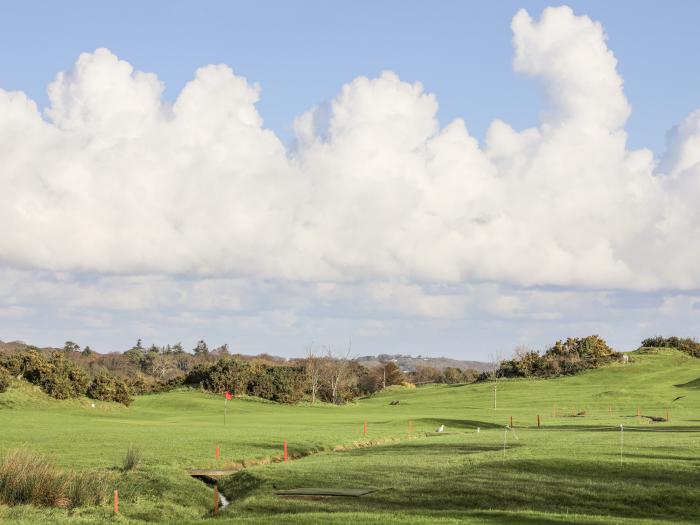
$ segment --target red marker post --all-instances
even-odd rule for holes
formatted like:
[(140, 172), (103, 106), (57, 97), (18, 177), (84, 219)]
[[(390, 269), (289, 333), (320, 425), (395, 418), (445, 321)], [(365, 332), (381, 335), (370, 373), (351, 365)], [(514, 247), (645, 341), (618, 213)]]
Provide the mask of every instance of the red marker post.
[(288, 451), (287, 442), (285, 439), (283, 447), (283, 461), (286, 462), (288, 458)]
[(118, 514), (119, 512), (118, 507), (119, 505), (118, 490), (114, 490), (114, 514)]
[(220, 454), (220, 450), (218, 446), (215, 449), (215, 458), (218, 462)]
[(363, 434), (366, 435), (367, 433), (367, 426), (366, 421), (363, 421)]

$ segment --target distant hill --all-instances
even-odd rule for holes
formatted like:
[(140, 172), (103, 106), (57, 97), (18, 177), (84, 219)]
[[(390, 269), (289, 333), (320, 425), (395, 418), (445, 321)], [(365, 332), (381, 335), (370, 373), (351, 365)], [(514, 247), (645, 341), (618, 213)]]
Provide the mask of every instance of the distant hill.
[(385, 354), (381, 354), (377, 356), (363, 356), (356, 359), (357, 362), (369, 368), (379, 365), (383, 362), (394, 361), (402, 370), (410, 372), (415, 371), (417, 367), (422, 366), (435, 368), (439, 370), (443, 370), (448, 367), (459, 368), (463, 370), (470, 369), (476, 370), (480, 372), (488, 369), (491, 364), (484, 362), (459, 360), (443, 357), (429, 357), (419, 356), (415, 357), (406, 355), (397, 354), (393, 355)]
[[(15, 352), (28, 350), (34, 347), (22, 341), (4, 342), (0, 340), (0, 352)], [(39, 348), (39, 350), (46, 351), (61, 350), (58, 348), (47, 347), (43, 348)]]

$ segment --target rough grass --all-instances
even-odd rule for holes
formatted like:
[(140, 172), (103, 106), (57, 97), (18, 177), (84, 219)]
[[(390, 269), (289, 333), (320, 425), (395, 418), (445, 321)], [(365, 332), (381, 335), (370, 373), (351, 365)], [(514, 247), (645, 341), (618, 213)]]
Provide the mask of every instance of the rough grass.
[(39, 506), (65, 508), (104, 503), (112, 483), (108, 475), (97, 472), (72, 472), (58, 469), (52, 460), (40, 454), (19, 450), (13, 450), (5, 454), (0, 465), (0, 502), (9, 505), (31, 504)]
[(122, 464), (122, 471), (127, 472), (133, 470), (138, 467), (138, 466), (141, 461), (141, 448), (130, 445), (123, 459)]
[[(101, 402), (94, 409), (78, 400), (62, 401), (46, 400), (44, 393), (13, 388), (0, 396), (0, 449), (25, 446), (55, 455), (62, 466), (89, 472), (121, 464), (125, 442), (143, 448), (140, 468), (121, 474), (116, 484), (120, 492), (120, 523), (200, 523), (211, 518), (212, 488), (186, 475), (185, 468), (258, 464), (220, 483), (221, 492), (232, 497), (232, 503), (216, 520), (221, 523), (382, 523), (595, 524), (695, 523), (699, 514), (700, 391), (695, 386), (700, 376), (700, 361), (671, 350), (638, 353), (631, 364), (615, 364), (576, 376), (545, 380), (507, 380), (498, 384), (498, 410), (492, 410), (491, 385), (440, 385), (393, 391), (346, 406), (283, 406), (246, 399), (229, 402), (227, 425), (223, 425), (223, 399), (191, 390), (139, 397), (129, 409)], [(0, 523), (112, 523), (110, 506), (85, 506), (70, 510), (0, 505)], [(359, 498), (294, 499), (274, 496), (277, 487), (378, 487), (377, 493)], [(636, 417), (637, 406), (643, 415), (670, 415), (670, 422), (654, 424)], [(288, 441), (290, 456), (304, 458), (279, 464), (284, 439)], [(504, 457), (504, 427), (512, 415), (516, 434), (508, 432)], [(620, 424), (624, 425), (623, 460), (620, 464)], [(432, 434), (438, 425), (445, 424), (445, 435)], [(222, 453), (218, 464), (213, 457), (216, 445)], [(542, 429), (536, 429), (536, 416), (541, 415)], [(362, 422), (367, 421), (368, 436), (362, 434)], [(586, 417), (568, 417), (585, 410)], [(368, 442), (385, 444), (362, 448)]]

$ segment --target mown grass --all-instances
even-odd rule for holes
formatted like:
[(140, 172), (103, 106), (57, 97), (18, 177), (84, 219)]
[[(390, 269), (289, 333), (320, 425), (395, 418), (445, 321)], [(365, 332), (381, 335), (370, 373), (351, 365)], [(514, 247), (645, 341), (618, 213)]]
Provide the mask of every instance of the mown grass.
[[(634, 363), (614, 365), (572, 377), (549, 380), (518, 380), (499, 383), (497, 411), (492, 409), (490, 385), (432, 386), (388, 392), (347, 406), (284, 406), (252, 400), (230, 402), (227, 425), (223, 424), (223, 399), (192, 390), (138, 398), (129, 409), (101, 402), (94, 409), (81, 401), (56, 402), (25, 386), (0, 394), (0, 449), (24, 447), (56, 455), (62, 467), (90, 470), (120, 467), (127, 443), (142, 448), (141, 467), (118, 476), (122, 522), (193, 523), (211, 519), (212, 489), (186, 475), (185, 468), (215, 466), (214, 449), (221, 447), (220, 467), (254, 459), (266, 461), (282, 456), (282, 441), (287, 440), (291, 456), (322, 452), (298, 461), (257, 466), (221, 482), (221, 490), (234, 500), (216, 521), (256, 523), (693, 523), (700, 516), (698, 466), (700, 434), (685, 430), (700, 430), (700, 361), (674, 351), (655, 351), (634, 357)], [(95, 523), (111, 521), (109, 505), (68, 510), (40, 510), (27, 506), (0, 508), (0, 522)], [(277, 498), (274, 489), (306, 486), (377, 487), (377, 493), (357, 499), (294, 500)], [(670, 423), (650, 424), (635, 417), (637, 406), (647, 415), (671, 415)], [(408, 439), (409, 424), (415, 437), (429, 434), (440, 424), (446, 424), (446, 435)], [(504, 426), (513, 415), (516, 435), (508, 432), (505, 459), (503, 455)], [(619, 424), (625, 427), (622, 466), (619, 454)], [(383, 446), (352, 449), (368, 440), (387, 441)], [(346, 452), (330, 452), (335, 445), (346, 445)], [(361, 435), (362, 422), (367, 420), (368, 436)], [(587, 417), (568, 417), (585, 409)], [(538, 413), (543, 426), (539, 431), (535, 427)], [(399, 398), (397, 407), (388, 403)]]

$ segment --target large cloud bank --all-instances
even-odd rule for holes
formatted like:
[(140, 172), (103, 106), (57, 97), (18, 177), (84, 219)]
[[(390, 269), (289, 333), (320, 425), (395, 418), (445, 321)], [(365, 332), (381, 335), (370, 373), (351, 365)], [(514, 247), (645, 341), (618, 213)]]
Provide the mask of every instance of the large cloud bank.
[(23, 93), (0, 91), (0, 264), (19, 270), (115, 275), (182, 274), (208, 278), (258, 278), (303, 283), (393, 282), (455, 285), (489, 280), (517, 286), (546, 285), (644, 290), (700, 288), (699, 208), (700, 194), (700, 111), (690, 115), (669, 134), (668, 152), (658, 162), (648, 150), (628, 151), (624, 127), (631, 110), (601, 25), (564, 7), (546, 9), (537, 21), (521, 10), (512, 20), (515, 70), (533, 78), (542, 88), (544, 106), (538, 127), (519, 131), (499, 120), (492, 123), (483, 146), (474, 139), (461, 119), (439, 127), (437, 97), (387, 71), (377, 79), (357, 78), (343, 87), (331, 102), (313, 109), (295, 119), (295, 146), (287, 148), (264, 124), (255, 107), (260, 90), (223, 64), (201, 67), (171, 105), (162, 99), (163, 86), (154, 74), (138, 72), (104, 48), (80, 56), (71, 71), (60, 73), (49, 87), (50, 106), (43, 113)]

